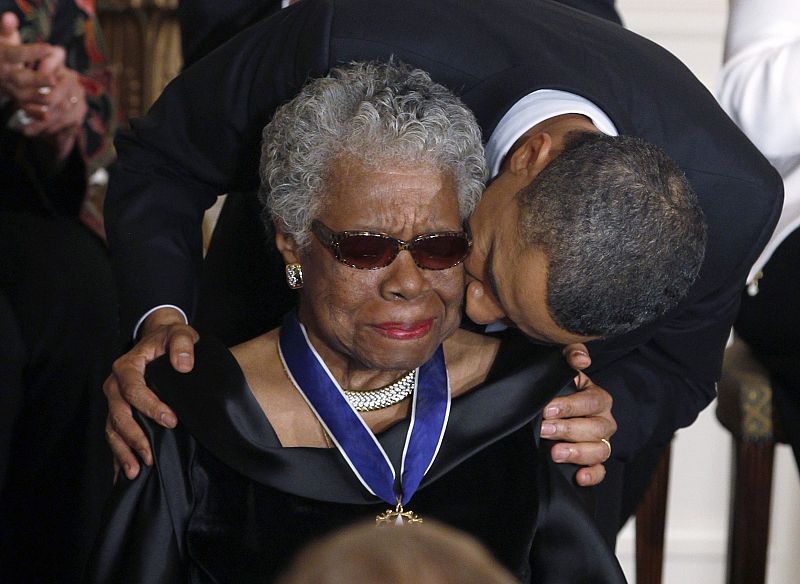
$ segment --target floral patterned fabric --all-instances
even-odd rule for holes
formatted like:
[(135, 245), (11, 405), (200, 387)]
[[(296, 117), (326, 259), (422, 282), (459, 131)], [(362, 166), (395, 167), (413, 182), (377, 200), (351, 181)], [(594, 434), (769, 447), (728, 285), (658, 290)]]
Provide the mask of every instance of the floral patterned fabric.
[[(72, 208), (69, 204), (63, 204), (55, 198), (79, 196), (80, 202), (79, 218), (89, 227), (102, 236), (102, 201), (86, 194), (85, 179), (96, 170), (109, 164), (113, 157), (112, 135), (113, 129), (113, 113), (111, 95), (112, 78), (104, 56), (105, 52), (95, 10), (95, 0), (0, 0), (0, 13), (10, 11), (16, 13), (20, 21), (20, 33), (23, 43), (39, 41), (61, 46), (66, 50), (66, 65), (79, 73), (86, 93), (88, 111), (78, 143), (79, 164), (66, 165), (61, 174), (81, 172), (81, 177), (63, 177), (58, 180), (36, 176), (36, 180), (31, 180), (38, 203), (33, 207), (61, 211)], [(30, 161), (26, 157), (14, 155), (14, 163), (23, 175), (33, 176), (38, 171), (26, 167)], [(81, 193), (66, 193), (65, 185), (83, 185)], [(19, 181), (11, 189), (19, 192)], [(7, 185), (2, 181), (3, 190), (7, 190)], [(16, 152), (27, 151), (18, 148)], [(5, 160), (4, 169), (9, 163)]]

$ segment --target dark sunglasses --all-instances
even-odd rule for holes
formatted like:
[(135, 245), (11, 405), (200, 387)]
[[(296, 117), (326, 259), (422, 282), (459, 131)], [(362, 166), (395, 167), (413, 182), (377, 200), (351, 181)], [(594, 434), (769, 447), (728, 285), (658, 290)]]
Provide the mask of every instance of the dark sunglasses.
[(353, 268), (374, 270), (389, 266), (401, 251), (408, 250), (418, 267), (430, 270), (441, 270), (453, 267), (464, 261), (472, 245), (471, 236), (466, 232), (449, 232), (431, 233), (420, 235), (407, 242), (382, 233), (363, 231), (349, 231), (335, 232), (317, 220), (313, 220), (311, 230), (321, 243), (330, 250), (337, 260)]

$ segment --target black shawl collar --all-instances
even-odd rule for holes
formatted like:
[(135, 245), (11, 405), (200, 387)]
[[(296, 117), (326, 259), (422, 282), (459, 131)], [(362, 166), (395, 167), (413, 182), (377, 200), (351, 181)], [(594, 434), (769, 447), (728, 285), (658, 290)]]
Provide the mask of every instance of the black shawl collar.
[[(282, 448), (270, 424), (247, 385), (242, 372), (230, 351), (216, 340), (206, 337), (195, 346), (196, 368), (189, 374), (178, 373), (172, 369), (167, 359), (162, 358), (152, 363), (147, 370), (148, 385), (175, 411), (180, 421), (205, 449), (243, 475), (255, 481), (297, 495), (324, 501), (359, 504), (377, 501), (354, 477), (337, 450), (306, 447)], [(506, 344), (501, 348), (488, 383), (453, 401), (449, 422), (438, 456), (420, 485), (422, 489), (477, 452), (534, 420), (544, 406), (574, 375), (557, 349), (515, 342), (512, 347)], [(395, 460), (403, 445), (409, 421), (404, 420), (381, 433), (378, 439), (391, 458)]]

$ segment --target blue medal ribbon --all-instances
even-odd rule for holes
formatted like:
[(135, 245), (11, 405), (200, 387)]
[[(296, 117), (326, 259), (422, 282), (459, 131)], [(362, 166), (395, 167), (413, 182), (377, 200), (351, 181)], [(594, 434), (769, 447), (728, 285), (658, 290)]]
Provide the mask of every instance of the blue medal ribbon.
[(346, 399), (341, 388), (311, 343), (303, 326), (292, 312), (285, 318), (280, 332), (279, 347), (280, 356), (292, 381), (311, 408), (358, 479), (370, 493), (393, 505), (400, 499), (403, 506), (410, 500), (438, 453), (444, 434), (450, 410), (450, 390), (442, 346), (438, 347), (433, 357), (418, 369), (416, 390), (413, 395), (411, 418), (402, 457), (400, 493), (395, 492), (395, 471), (386, 453), (371, 430)]

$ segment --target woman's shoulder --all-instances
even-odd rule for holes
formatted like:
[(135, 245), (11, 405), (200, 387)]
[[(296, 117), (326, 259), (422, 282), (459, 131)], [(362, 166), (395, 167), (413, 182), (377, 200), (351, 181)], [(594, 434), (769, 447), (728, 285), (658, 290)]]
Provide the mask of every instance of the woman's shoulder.
[(250, 390), (266, 415), (276, 409), (283, 401), (284, 394), (295, 395), (289, 383), (279, 351), (279, 329), (275, 329), (231, 348), (231, 353), (235, 359)]
[(298, 446), (323, 447), (327, 445), (325, 435), (317, 419), (296, 387), (292, 384), (279, 353), (279, 341), (280, 329), (275, 329), (260, 336), (232, 348), (232, 353), (241, 369), (247, 386), (269, 424), (283, 446)]
[(495, 335), (479, 334), (460, 329), (444, 344), (453, 397), (473, 389), (499, 381), (504, 378), (512, 376), (519, 370), (532, 367), (537, 369), (553, 367), (559, 369), (567, 365), (558, 347), (533, 343), (523, 334), (515, 329), (509, 329)]
[(278, 354), (278, 329), (275, 329), (230, 348), (230, 351), (241, 369), (247, 377), (260, 370), (263, 369), (265, 363), (269, 363), (275, 361), (279, 361)]
[(463, 328), (458, 328), (452, 335), (445, 340), (443, 344), (448, 357), (452, 354), (453, 357), (458, 358), (469, 357), (476, 352), (484, 352), (491, 353), (496, 351), (500, 344), (500, 340), (495, 337), (470, 331)]
[(483, 383), (488, 376), (500, 348), (500, 341), (492, 337), (475, 333), (463, 329), (459, 329), (443, 343), (452, 393), (453, 397), (463, 393)]

